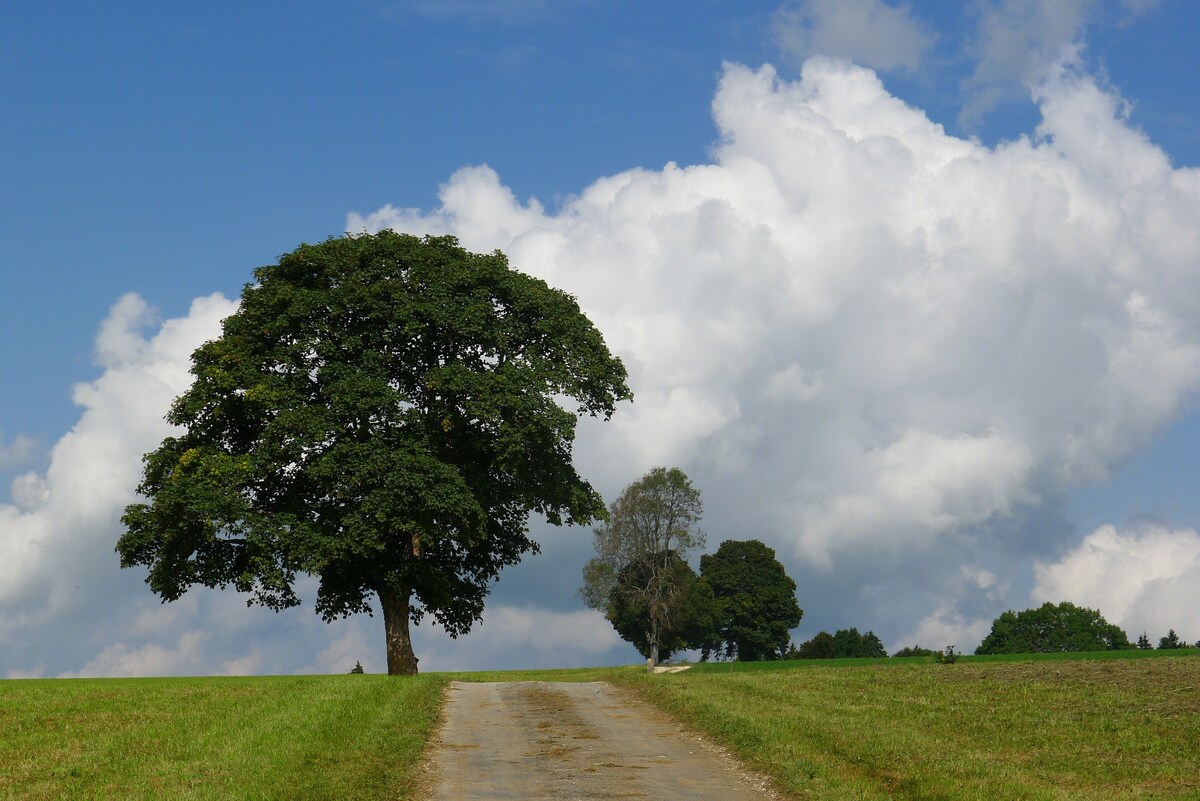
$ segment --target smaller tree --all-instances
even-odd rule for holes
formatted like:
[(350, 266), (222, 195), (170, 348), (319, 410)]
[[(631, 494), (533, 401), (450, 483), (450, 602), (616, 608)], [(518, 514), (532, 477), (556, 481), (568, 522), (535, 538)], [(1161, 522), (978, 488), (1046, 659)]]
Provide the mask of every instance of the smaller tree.
[(678, 590), (674, 607), (662, 619), (658, 632), (657, 653), (652, 655), (650, 636), (652, 629), (650, 617), (651, 607), (645, 588), (652, 579), (648, 562), (632, 562), (620, 570), (604, 614), (622, 638), (634, 645), (643, 657), (664, 661), (677, 651), (701, 647), (711, 640), (719, 623), (719, 607), (708, 585), (700, 579), (688, 563), (676, 554), (668, 558), (670, 565), (662, 579), (671, 582)]
[(833, 658), (835, 645), (833, 635), (822, 630), (811, 639), (801, 644), (797, 652), (798, 659), (826, 659)]
[(876, 658), (887, 657), (886, 651), (877, 635), (870, 631), (861, 635), (856, 628), (839, 630), (833, 635), (834, 645), (833, 654), (834, 658)]
[(1141, 650), (1149, 650), (1153, 649), (1153, 646), (1149, 640), (1146, 632), (1144, 632), (1139, 636), (1136, 647)]
[(1169, 650), (1183, 648), (1187, 647), (1187, 643), (1180, 640), (1174, 629), (1170, 629), (1167, 635), (1160, 638), (1158, 648), (1161, 650)]
[(580, 596), (591, 607), (605, 612), (613, 623), (614, 593), (621, 592), (620, 604), (644, 620), (644, 639), (647, 657), (654, 663), (658, 663), (665, 634), (681, 626), (685, 610), (687, 582), (677, 563), (686, 560), (687, 554), (704, 543), (704, 538), (697, 526), (702, 514), (700, 493), (681, 469), (656, 467), (624, 490), (609, 509), (608, 521), (594, 530), (594, 543), (597, 555), (584, 566)]
[(704, 659), (712, 652), (723, 651), (726, 656), (745, 661), (773, 660), (785, 657), (790, 643), (789, 631), (800, 623), (803, 613), (796, 601), (796, 582), (788, 577), (774, 550), (757, 540), (740, 541), (728, 540), (720, 544), (716, 553), (700, 557), (701, 575), (719, 604), (719, 624), (711, 640), (704, 645)]
[(1067, 601), (1056, 605), (1047, 602), (1040, 607), (1016, 613), (1008, 610), (994, 620), (991, 631), (976, 650), (977, 654), (1036, 653), (1118, 650), (1132, 648), (1124, 631), (1118, 627), (1109, 623), (1095, 610), (1079, 607)]

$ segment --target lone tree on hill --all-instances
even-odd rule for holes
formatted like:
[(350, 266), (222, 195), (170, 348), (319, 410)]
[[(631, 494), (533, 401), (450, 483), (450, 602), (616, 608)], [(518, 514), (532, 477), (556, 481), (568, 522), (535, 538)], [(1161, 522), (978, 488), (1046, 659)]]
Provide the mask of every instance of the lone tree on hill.
[[(143, 502), (127, 506), (118, 550), (123, 567), (147, 566), (149, 587), (165, 601), (177, 600), (193, 584), (249, 592), (250, 601), (278, 610), (300, 604), (292, 586), (298, 573), (319, 578), (315, 610), (327, 620), (372, 610), (373, 595), (384, 617), (389, 675), (417, 673), (408, 627), (429, 613), (454, 637), (480, 619), (489, 585), (503, 567), (538, 549), (525, 527), (529, 512), (538, 512), (554, 525), (588, 523), (605, 513), (602, 498), (573, 469), (571, 448), (579, 415), (610, 417), (617, 401), (630, 398), (625, 370), (571, 296), (510, 268), (503, 254), (469, 254), (451, 237), (416, 237), (386, 231), (303, 246), (258, 270), (220, 336), (192, 353), (193, 386), (175, 401), (166, 419), (181, 430), (144, 457)], [(559, 407), (556, 397), (573, 398), (574, 411)]]
[(1016, 613), (1008, 610), (994, 620), (991, 631), (976, 650), (976, 654), (1071, 652), (1131, 649), (1126, 633), (1116, 625), (1110, 624), (1095, 610), (1079, 607), (1069, 602), (1054, 605), (1047, 602), (1040, 607)]
[(785, 658), (791, 645), (789, 631), (800, 623), (803, 613), (796, 600), (796, 583), (787, 574), (771, 548), (757, 540), (740, 541), (729, 540), (722, 543), (714, 554), (701, 556), (701, 575), (719, 605), (719, 625), (714, 638), (704, 646), (704, 657), (714, 650), (742, 661), (771, 660)]
[(702, 514), (700, 493), (681, 469), (656, 467), (625, 489), (610, 507), (608, 520), (593, 531), (596, 554), (584, 567), (580, 595), (590, 607), (604, 611), (610, 622), (615, 622), (621, 606), (638, 609), (644, 617), (644, 639), (647, 657), (656, 665), (667, 634), (684, 626), (689, 613), (687, 583), (677, 565), (695, 548), (702, 546), (704, 538), (697, 526)]

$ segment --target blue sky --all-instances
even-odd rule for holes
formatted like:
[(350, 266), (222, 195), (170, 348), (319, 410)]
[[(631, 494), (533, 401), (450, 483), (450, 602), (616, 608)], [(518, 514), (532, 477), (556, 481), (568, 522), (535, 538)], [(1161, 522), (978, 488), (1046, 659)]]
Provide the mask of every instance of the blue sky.
[[(383, 663), (376, 620), (325, 626), (309, 611), (274, 618), (249, 610), (243, 629), (223, 625), (227, 601), (200, 593), (177, 610), (158, 609), (137, 574), (115, 570), (116, 517), (131, 488), (87, 483), (145, 447), (146, 433), (113, 434), (89, 452), (87, 409), (160, 417), (165, 408), (120, 395), (146, 374), (173, 370), (189, 343), (161, 338), (163, 321), (202, 320), (195, 298), (235, 298), (252, 270), (302, 242), (381, 225), (457, 233), (468, 246), (525, 255), (519, 266), (574, 291), (644, 383), (625, 421), (583, 437), (581, 458), (609, 498), (654, 463), (680, 463), (706, 494), (709, 541), (757, 536), (772, 544), (801, 583), (802, 640), (827, 627), (875, 628), (890, 645), (909, 637), (970, 649), (983, 621), (1054, 593), (1097, 606), (1092, 585), (1132, 559), (1146, 571), (1121, 593), (1121, 624), (1200, 639), (1200, 623), (1178, 587), (1199, 576), (1196, 387), (1200, 315), (1183, 303), (1200, 283), (1200, 261), (1188, 231), (1160, 221), (1188, 218), (1200, 164), (1199, 5), (1183, 0), (983, 0), (973, 3), (851, 1), (657, 3), (509, 0), (86, 4), (14, 2), (0, 5), (0, 233), (7, 245), (0, 260), (0, 561), (0, 613), (0, 675), (143, 672), (272, 672)], [(423, 626), (431, 666), (516, 666), (525, 658), (577, 663), (629, 658), (573, 597), (589, 535), (538, 531), (547, 551), (500, 580), (490, 632), (454, 643)], [(873, 126), (893, 145), (850, 153), (879, 174), (821, 174), (821, 153)], [(812, 254), (785, 232), (812, 224), (809, 209), (826, 210), (819, 230), (856, 232)], [(1129, 246), (1094, 276), (1069, 254), (1090, 239)], [(921, 176), (955, 158), (980, 166), (933, 197)], [(756, 207), (760, 172), (739, 170), (751, 161), (774, 175), (791, 211)], [(976, 252), (949, 233), (994, 217), (995, 247)], [(1105, 205), (1074, 234), (1057, 222), (1041, 182), (1064, 195), (1070, 224)], [(668, 207), (679, 219), (647, 238), (633, 227)], [(33, 630), (92, 631), (105, 613), (103, 637), (49, 637)], [(560, 633), (540, 651), (521, 644), (531, 628)], [(543, 252), (592, 254), (613, 247), (604, 259), (561, 262)], [(926, 284), (934, 267), (966, 274), (971, 280)], [(1115, 175), (1116, 165), (1158, 175), (1153, 184)], [(619, 255), (651, 241), (634, 270)], [(919, 239), (873, 236), (883, 230), (924, 230)], [(933, 313), (891, 314), (937, 297)], [(608, 208), (607, 178), (629, 190)], [(794, 121), (826, 120), (788, 141)], [(874, 208), (889, 195), (908, 198), (906, 208)], [(1112, 136), (1108, 151), (1085, 140), (1097, 130)], [(920, 130), (899, 103), (942, 130)], [(528, 232), (551, 231), (559, 238), (535, 247)], [(898, 364), (932, 375), (888, 376)], [(572, 639), (581, 630), (601, 645), (590, 649)], [(999, 333), (967, 327), (973, 315)]]

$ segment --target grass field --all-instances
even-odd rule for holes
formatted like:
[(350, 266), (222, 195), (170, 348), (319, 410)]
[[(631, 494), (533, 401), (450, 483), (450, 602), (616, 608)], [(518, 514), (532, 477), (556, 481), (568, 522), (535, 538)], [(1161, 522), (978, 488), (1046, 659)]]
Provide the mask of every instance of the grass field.
[(382, 676), (0, 681), (0, 799), (112, 799), (218, 799), (235, 801), (255, 799), (401, 799), (410, 797), (421, 752), (436, 720), (445, 679), (437, 676), (390, 680)]
[(851, 799), (1197, 799), (1200, 790), (1200, 652), (1124, 652), (1104, 658), (1040, 657), (968, 658), (954, 665), (933, 665), (929, 659), (862, 660), (700, 665), (684, 673), (652, 676), (637, 668), (426, 675), (412, 680), (376, 676), (0, 681), (0, 799), (398, 799), (415, 799), (420, 755), (438, 717), (442, 689), (449, 680), (605, 680), (624, 686), (731, 749), (795, 799)]
[(773, 779), (789, 796), (810, 799), (988, 799), (1200, 799), (1200, 656), (1194, 651), (1179, 658), (1124, 651), (1117, 658), (1021, 657), (965, 660), (952, 665), (930, 664), (928, 659), (893, 660), (879, 664), (766, 663), (759, 665), (703, 665), (681, 674), (650, 676), (637, 672), (614, 672), (611, 679), (630, 688), (700, 731), (704, 731)]

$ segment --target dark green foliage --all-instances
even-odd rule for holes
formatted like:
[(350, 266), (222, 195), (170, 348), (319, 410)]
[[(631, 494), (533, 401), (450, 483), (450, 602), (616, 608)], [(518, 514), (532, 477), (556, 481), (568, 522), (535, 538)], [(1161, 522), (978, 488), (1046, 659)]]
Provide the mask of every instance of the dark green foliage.
[[(122, 566), (146, 565), (150, 588), (165, 600), (177, 600), (192, 584), (236, 588), (255, 602), (277, 610), (300, 604), (292, 585), (300, 572), (320, 578), (315, 608), (326, 620), (371, 611), (371, 595), (378, 596), (387, 635), (389, 673), (417, 671), (407, 627), (428, 612), (454, 637), (480, 619), (490, 584), (502, 569), (536, 547), (525, 527), (530, 511), (555, 524), (586, 523), (605, 513), (601, 497), (573, 469), (572, 444), (579, 415), (610, 417), (617, 401), (630, 397), (624, 370), (571, 296), (509, 268), (504, 254), (469, 254), (451, 237), (415, 237), (386, 231), (303, 246), (255, 272), (236, 313), (225, 320), (221, 337), (198, 348), (192, 356), (193, 386), (172, 405), (168, 421), (182, 430), (146, 456), (141, 492), (149, 502), (127, 506), (118, 550)], [(557, 397), (573, 398), (575, 411), (558, 406)]]
[(976, 650), (977, 654), (1038, 653), (1132, 649), (1124, 631), (1106, 621), (1098, 611), (1079, 607), (1067, 601), (1056, 605), (1045, 603), (1041, 607), (1017, 613), (1006, 611), (993, 622), (991, 631)]
[(1187, 643), (1181, 640), (1173, 629), (1170, 629), (1167, 635), (1160, 638), (1159, 642), (1158, 649), (1165, 650), (1184, 648), (1188, 647)]
[(918, 645), (906, 647), (894, 653), (892, 657), (917, 657), (932, 656), (936, 653), (930, 649), (923, 648)]
[(838, 630), (833, 636), (824, 631), (819, 632), (815, 637), (801, 645), (797, 653), (799, 659), (869, 658), (887, 658), (887, 653), (879, 638), (871, 630), (862, 635), (856, 628)]
[(776, 557), (774, 550), (757, 540), (739, 541), (729, 540), (722, 543), (714, 554), (701, 556), (701, 578), (709, 586), (719, 605), (719, 625), (712, 640), (704, 646), (705, 659), (710, 652), (719, 652), (742, 661), (758, 661), (785, 658), (790, 644), (789, 631), (800, 623), (803, 613), (796, 600), (796, 586)]
[(1138, 649), (1145, 650), (1149, 650), (1153, 649), (1153, 646), (1149, 640), (1147, 635), (1144, 631), (1139, 637), (1136, 646)]
[[(626, 488), (612, 504), (606, 522), (594, 530), (594, 546), (598, 554), (583, 567), (583, 581), (579, 594), (590, 607), (604, 611), (608, 618), (630, 642), (634, 619), (646, 621), (638, 640), (644, 642), (644, 654), (656, 664), (667, 635), (690, 627), (687, 609), (690, 576), (695, 577), (690, 567), (684, 572), (687, 552), (703, 544), (704, 536), (696, 527), (702, 515), (701, 495), (681, 469), (656, 467)], [(704, 609), (696, 613), (703, 618)]]
[[(653, 656), (656, 662), (666, 660), (675, 652), (690, 648), (700, 647), (710, 639), (719, 622), (719, 608), (710, 588), (681, 557), (674, 553), (664, 558), (630, 563), (620, 570), (605, 611), (606, 616), (621, 637), (635, 646), (643, 657), (652, 658), (651, 639), (654, 628), (650, 615), (650, 603), (653, 595), (646, 590), (655, 581), (669, 583), (673, 589), (671, 605), (660, 608), (657, 651)], [(652, 565), (659, 567), (658, 577), (651, 568)]]
[(797, 659), (831, 659), (835, 656), (834, 652), (835, 644), (833, 635), (825, 631), (821, 631), (811, 639), (801, 644), (797, 652)]
[(838, 630), (834, 635), (834, 658), (878, 658), (887, 657), (887, 652), (879, 638), (871, 630), (861, 635), (855, 627), (844, 630)]
[(364, 669), (360, 661), (356, 661), (355, 666), (348, 672), (351, 674), (364, 674)]

